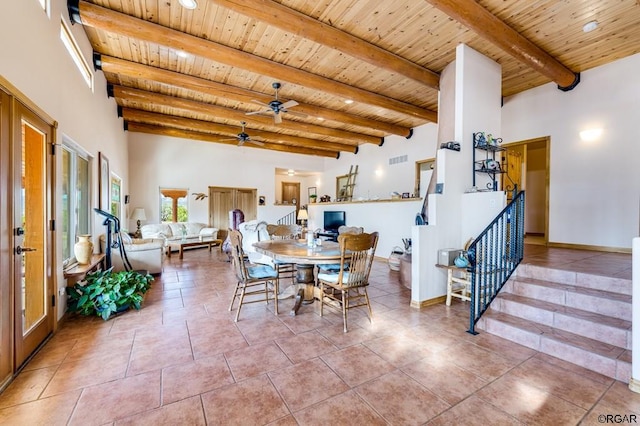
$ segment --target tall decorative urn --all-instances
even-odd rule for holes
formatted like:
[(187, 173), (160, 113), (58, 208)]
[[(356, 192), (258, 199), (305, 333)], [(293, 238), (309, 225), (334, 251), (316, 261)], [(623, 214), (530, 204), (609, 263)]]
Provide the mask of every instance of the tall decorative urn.
[(78, 240), (74, 246), (74, 253), (75, 257), (79, 264), (89, 264), (93, 253), (93, 244), (91, 240), (91, 235), (87, 234), (88, 235), (78, 235)]

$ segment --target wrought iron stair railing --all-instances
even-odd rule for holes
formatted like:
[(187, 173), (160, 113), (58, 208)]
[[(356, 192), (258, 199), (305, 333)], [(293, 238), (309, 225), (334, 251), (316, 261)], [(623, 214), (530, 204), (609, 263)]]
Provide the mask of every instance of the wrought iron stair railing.
[(469, 263), (468, 271), (470, 275), (470, 324), (468, 332), (476, 335), (475, 325), (522, 260), (524, 252), (524, 232), (525, 200), (524, 191), (520, 191), (502, 211), (468, 247), (467, 252)]

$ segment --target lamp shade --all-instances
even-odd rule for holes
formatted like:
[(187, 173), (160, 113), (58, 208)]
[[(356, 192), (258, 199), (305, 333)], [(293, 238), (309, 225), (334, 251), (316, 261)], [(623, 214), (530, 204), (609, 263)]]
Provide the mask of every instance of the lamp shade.
[(308, 213), (306, 209), (301, 209), (298, 211), (297, 218), (299, 220), (308, 220)]
[(144, 208), (135, 208), (132, 213), (130, 218), (133, 220), (143, 221), (146, 220), (146, 216)]

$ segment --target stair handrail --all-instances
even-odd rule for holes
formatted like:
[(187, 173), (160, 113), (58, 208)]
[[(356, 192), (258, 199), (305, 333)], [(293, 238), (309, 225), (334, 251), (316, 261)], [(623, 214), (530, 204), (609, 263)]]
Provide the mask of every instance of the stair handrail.
[(515, 195), (510, 203), (506, 206), (468, 247), (467, 252), (469, 263), (467, 270), (470, 276), (470, 323), (468, 333), (476, 334), (475, 325), (513, 273), (522, 260), (524, 253), (524, 235), (525, 195), (523, 190)]

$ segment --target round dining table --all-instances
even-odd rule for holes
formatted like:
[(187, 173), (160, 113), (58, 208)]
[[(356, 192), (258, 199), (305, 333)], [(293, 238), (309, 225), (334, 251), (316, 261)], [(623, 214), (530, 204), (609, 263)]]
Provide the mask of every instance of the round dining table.
[(296, 281), (300, 287), (297, 293), (295, 303), (290, 315), (296, 315), (301, 303), (309, 304), (314, 302), (315, 277), (313, 268), (317, 265), (339, 263), (341, 258), (339, 244), (332, 241), (322, 241), (320, 245), (315, 244), (312, 246), (307, 245), (307, 240), (290, 240), (270, 240), (262, 241), (252, 244), (256, 251), (277, 261), (296, 264)]

